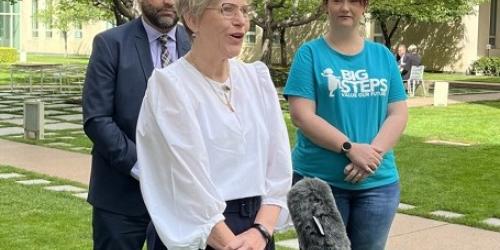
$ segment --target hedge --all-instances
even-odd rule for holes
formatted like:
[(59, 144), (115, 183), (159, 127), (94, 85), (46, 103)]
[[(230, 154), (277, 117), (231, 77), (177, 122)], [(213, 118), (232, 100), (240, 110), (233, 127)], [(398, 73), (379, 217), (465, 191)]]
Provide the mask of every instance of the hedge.
[(0, 48), (0, 63), (12, 63), (16, 62), (17, 58), (17, 51), (15, 48), (1, 47)]
[(490, 76), (495, 76), (500, 75), (500, 57), (482, 57), (474, 62), (472, 65), (472, 71), (476, 73), (481, 72), (485, 75)]

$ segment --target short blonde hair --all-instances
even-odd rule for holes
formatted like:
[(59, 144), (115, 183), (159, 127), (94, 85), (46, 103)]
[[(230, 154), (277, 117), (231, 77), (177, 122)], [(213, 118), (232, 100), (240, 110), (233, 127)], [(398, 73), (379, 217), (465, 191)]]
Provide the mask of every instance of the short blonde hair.
[(176, 0), (175, 3), (175, 7), (179, 17), (181, 21), (184, 25), (189, 34), (192, 35), (193, 31), (188, 26), (185, 21), (184, 17), (186, 14), (190, 14), (196, 18), (200, 18), (207, 7), (211, 4), (217, 2), (219, 2), (219, 0)]

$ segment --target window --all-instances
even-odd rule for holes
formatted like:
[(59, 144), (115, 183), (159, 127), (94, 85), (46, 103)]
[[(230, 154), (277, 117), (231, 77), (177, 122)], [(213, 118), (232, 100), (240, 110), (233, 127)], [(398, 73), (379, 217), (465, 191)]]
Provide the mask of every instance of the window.
[[(47, 38), (51, 38), (53, 35), (53, 30), (52, 32), (53, 27), (52, 23), (53, 21), (51, 16), (47, 24), (45, 26), (46, 31), (45, 32), (45, 37)], [(53, 8), (52, 4), (52, 0), (46, 0), (45, 10), (46, 9), (48, 9)]]
[(489, 44), (493, 47), (491, 48), (495, 48), (496, 42), (496, 36), (498, 13), (498, 0), (491, 0), (490, 7), (490, 15)]
[(37, 14), (39, 10), (39, 1), (37, 0), (32, 0), (32, 37), (38, 37), (39, 35), (39, 30), (38, 32), (39, 26), (39, 21), (37, 15)]
[(10, 3), (5, 1), (0, 1), (0, 47), (10, 47), (19, 48), (19, 14), (19, 2), (14, 5), (10, 5)]
[(75, 25), (74, 36), (76, 38), (82, 38), (83, 34), (82, 29), (82, 25), (81, 23), (77, 23), (79, 24)]
[(254, 45), (256, 42), (256, 26), (255, 24), (251, 24), (249, 28), (249, 30), (246, 34), (245, 39), (245, 44), (250, 45)]

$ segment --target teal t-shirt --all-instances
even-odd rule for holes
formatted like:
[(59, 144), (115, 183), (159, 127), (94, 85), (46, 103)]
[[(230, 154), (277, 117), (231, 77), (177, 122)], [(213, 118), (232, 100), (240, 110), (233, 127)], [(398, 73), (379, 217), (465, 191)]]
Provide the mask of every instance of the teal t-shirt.
[[(344, 133), (353, 142), (370, 144), (381, 128), (388, 114), (388, 105), (393, 102), (403, 101), (407, 99), (400, 74), (394, 57), (386, 47), (380, 44), (365, 40), (363, 50), (355, 55), (344, 55), (332, 49), (322, 37), (303, 44), (295, 55), (284, 92), (285, 96), (297, 96), (314, 101), (316, 105), (316, 114)], [(344, 181), (345, 175), (343, 171), (349, 161), (346, 156), (323, 148), (314, 144), (298, 129), (297, 134), (297, 140), (292, 155), (294, 171), (304, 176), (317, 177), (336, 187), (353, 190), (373, 188), (393, 183), (399, 180), (393, 150), (388, 151), (384, 156), (381, 164), (375, 173), (360, 183), (354, 184)]]

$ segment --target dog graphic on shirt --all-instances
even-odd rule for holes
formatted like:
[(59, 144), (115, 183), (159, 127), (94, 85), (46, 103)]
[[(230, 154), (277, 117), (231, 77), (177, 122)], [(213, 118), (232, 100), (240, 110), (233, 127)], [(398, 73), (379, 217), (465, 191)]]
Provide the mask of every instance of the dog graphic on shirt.
[(321, 74), (323, 77), (327, 78), (328, 82), (328, 86), (329, 94), (330, 97), (335, 97), (335, 91), (339, 88), (340, 82), (336, 76), (334, 75), (334, 71), (330, 68), (325, 68)]

